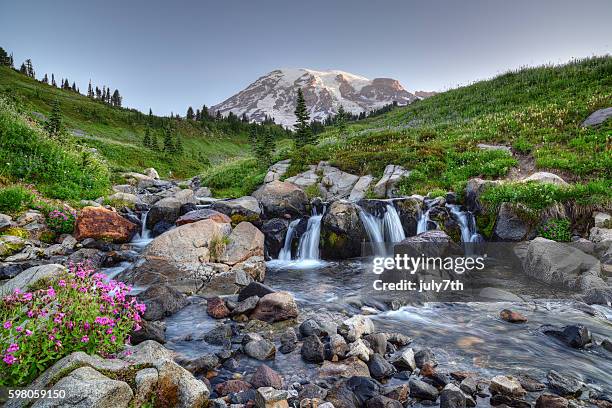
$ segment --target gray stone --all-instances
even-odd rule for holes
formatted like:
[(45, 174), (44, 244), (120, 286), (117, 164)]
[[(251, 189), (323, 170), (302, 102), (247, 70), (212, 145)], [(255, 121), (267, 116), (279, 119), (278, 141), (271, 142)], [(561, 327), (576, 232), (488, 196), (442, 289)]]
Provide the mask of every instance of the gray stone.
[(410, 392), (410, 396), (417, 399), (424, 400), (435, 401), (439, 395), (438, 391), (435, 387), (416, 378), (412, 378), (409, 382)]
[(496, 240), (503, 241), (520, 241), (526, 238), (530, 230), (528, 222), (521, 218), (519, 214), (511, 204), (507, 203), (503, 203), (501, 205), (496, 219), (493, 233)]
[(524, 182), (535, 182), (553, 184), (565, 186), (569, 184), (559, 176), (553, 173), (547, 172), (537, 172), (521, 180)]
[(28, 288), (36, 286), (37, 283), (43, 280), (52, 278), (66, 270), (64, 266), (56, 264), (48, 264), (46, 265), (38, 266), (27, 269), (8, 281), (4, 282), (0, 288), (0, 297), (13, 293), (17, 289), (25, 292)]
[(263, 185), (252, 194), (262, 206), (267, 217), (283, 217), (286, 213), (295, 216), (300, 216), (306, 214), (306, 206), (308, 203), (308, 198), (302, 189), (289, 182), (275, 181)]
[(260, 299), (258, 296), (254, 295), (242, 301), (237, 303), (235, 308), (231, 312), (232, 315), (246, 314), (254, 309), (257, 305)]
[(348, 200), (356, 202), (365, 198), (366, 193), (368, 190), (374, 179), (372, 175), (366, 175), (361, 177), (354, 185), (349, 195)]
[(170, 286), (165, 284), (154, 284), (145, 290), (145, 291), (138, 294), (138, 299), (147, 306), (143, 317), (148, 320), (160, 320), (165, 317), (170, 316), (185, 307), (189, 302), (186, 296), (182, 293)]
[[(604, 228), (612, 226), (612, 216), (609, 214), (602, 212), (594, 212), (593, 215), (594, 222), (594, 226), (600, 228)], [(1, 221), (0, 224), (1, 225)], [(1, 230), (1, 226), (0, 227)]]
[(247, 342), (244, 346), (244, 352), (249, 356), (258, 360), (273, 360), (275, 356), (276, 348), (272, 342), (258, 335), (251, 333), (251, 336), (254, 336), (252, 340)]
[(416, 368), (416, 360), (415, 362), (414, 352), (412, 348), (408, 348), (399, 354), (393, 361), (393, 365), (401, 370), (405, 370), (414, 371)]
[(277, 390), (271, 387), (261, 387), (257, 389), (256, 395), (255, 402), (257, 408), (288, 408), (287, 400), (290, 396), (289, 392), (285, 390)]
[(12, 226), (12, 219), (10, 216), (3, 214), (0, 213), (0, 232), (4, 231)]
[(448, 384), (442, 391), (440, 394), (440, 408), (466, 408), (466, 397), (456, 385), (452, 384)]
[(230, 242), (226, 246), (222, 254), (218, 257), (218, 261), (222, 262), (229, 265), (234, 265), (240, 262), (243, 262), (252, 257), (257, 256), (264, 257), (264, 236), (262, 232), (249, 222), (242, 221), (232, 231), (228, 238)]
[(499, 145), (492, 145), (480, 143), (476, 145), (480, 150), (495, 151), (504, 151), (511, 155), (512, 153), (511, 149), (509, 146)]
[(320, 183), (320, 190), (323, 195), (323, 199), (330, 201), (348, 197), (357, 181), (358, 181), (360, 177), (343, 171), (324, 162), (323, 162), (318, 165), (317, 171), (322, 175)]
[(373, 192), (380, 198), (394, 198), (396, 193), (395, 190), (397, 184), (401, 179), (410, 175), (410, 171), (409, 171), (398, 165), (387, 165), (381, 178), (376, 184), (373, 188)]
[(285, 181), (293, 184), (300, 188), (304, 189), (318, 182), (319, 176), (316, 171), (316, 166), (310, 166), (309, 170), (292, 177), (285, 179)]
[(592, 127), (597, 126), (603, 123), (611, 117), (612, 117), (612, 107), (600, 109), (590, 114), (585, 120), (582, 124), (583, 127)]
[(278, 162), (269, 167), (266, 175), (264, 179), (264, 183), (269, 183), (275, 181), (279, 181), (284, 175), (287, 171), (291, 163), (291, 159), (287, 159)]
[(135, 379), (136, 392), (134, 396), (134, 405), (138, 406), (142, 404), (151, 399), (152, 395), (154, 395), (158, 380), (158, 371), (154, 368), (146, 368), (137, 372)]
[(371, 376), (379, 381), (385, 379), (392, 377), (396, 371), (395, 367), (388, 362), (384, 358), (381, 354), (376, 353), (371, 356), (368, 363), (368, 367), (370, 371)]
[(348, 319), (344, 320), (338, 330), (340, 334), (344, 336), (349, 342), (353, 342), (360, 338), (364, 335), (368, 334), (373, 333), (375, 329), (372, 321), (369, 317), (361, 315), (356, 315)]
[(212, 204), (211, 208), (227, 215), (231, 217), (234, 215), (244, 217), (248, 220), (253, 222), (258, 220), (262, 213), (262, 211), (256, 198), (248, 196), (238, 198), (224, 201), (217, 201)]
[(568, 375), (561, 374), (551, 369), (547, 374), (548, 385), (550, 389), (562, 396), (577, 396), (580, 394), (582, 387), (582, 383), (575, 378)]
[(519, 381), (515, 379), (501, 375), (499, 375), (492, 378), (489, 386), (489, 390), (494, 394), (501, 394), (513, 397), (520, 397), (525, 396), (526, 392), (522, 387)]
[(315, 335), (312, 335), (304, 339), (302, 347), (301, 352), (302, 357), (305, 361), (315, 363), (322, 363), (325, 358), (325, 353), (324, 346), (319, 337)]

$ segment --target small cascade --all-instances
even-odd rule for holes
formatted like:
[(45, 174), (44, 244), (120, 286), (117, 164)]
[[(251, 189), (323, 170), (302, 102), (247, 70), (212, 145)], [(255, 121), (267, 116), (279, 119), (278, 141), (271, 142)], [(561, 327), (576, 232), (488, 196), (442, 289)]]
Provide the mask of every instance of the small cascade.
[(285, 261), (290, 261), (292, 256), (292, 242), (295, 234), (295, 230), (300, 221), (299, 217), (298, 219), (294, 220), (289, 224), (285, 238), (284, 245), (280, 251), (278, 256), (278, 260)]
[(134, 238), (131, 242), (131, 244), (139, 249), (144, 249), (153, 239), (151, 236), (151, 232), (146, 225), (147, 221), (148, 211), (143, 211), (141, 215), (141, 230), (138, 235), (134, 237)]
[(460, 206), (456, 205), (447, 204), (447, 207), (450, 209), (451, 213), (459, 225), (461, 232), (461, 241), (465, 244), (466, 253), (471, 253), (472, 249), (470, 244), (479, 243), (483, 241), (482, 236), (477, 232), (476, 223), (473, 214), (468, 211), (461, 211)]
[(385, 241), (395, 243), (400, 242), (406, 238), (404, 230), (398, 213), (394, 205), (388, 204), (386, 207), (386, 211), (383, 217), (383, 227), (385, 234)]
[(369, 213), (361, 208), (360, 207), (359, 215), (371, 243), (377, 244), (378, 243), (384, 243), (384, 233), (382, 224), (381, 219), (372, 214)]
[(420, 216), (418, 220), (417, 227), (417, 234), (419, 234), (428, 231), (428, 225), (430, 221), (430, 216), (429, 218), (430, 210), (429, 208), (424, 212), (421, 211)]
[(405, 235), (399, 215), (393, 204), (387, 204), (382, 218), (371, 214), (360, 207), (359, 215), (367, 234), (375, 254), (383, 255), (386, 252), (385, 243), (396, 243), (405, 239)]
[(300, 238), (298, 249), (298, 260), (302, 261), (307, 260), (320, 260), (319, 247), (321, 224), (323, 213), (317, 214), (316, 207), (313, 207), (313, 215), (308, 219), (306, 231)]

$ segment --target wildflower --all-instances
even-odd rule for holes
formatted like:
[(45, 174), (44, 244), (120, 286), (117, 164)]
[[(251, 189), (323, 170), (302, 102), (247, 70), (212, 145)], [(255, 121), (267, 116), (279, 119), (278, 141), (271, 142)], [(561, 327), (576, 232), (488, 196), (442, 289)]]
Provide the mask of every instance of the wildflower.
[(89, 330), (90, 328), (90, 324), (87, 322), (84, 323), (84, 328), (85, 330)]
[(60, 280), (59, 279), (58, 284), (61, 287), (65, 287), (66, 285), (66, 284), (65, 280)]
[(114, 343), (116, 342), (116, 336), (114, 335), (113, 334), (110, 338), (111, 342)]
[(16, 329), (17, 332), (22, 332), (24, 330), (22, 326), (18, 326)]
[(89, 340), (88, 336), (86, 335), (82, 337), (81, 340), (82, 343), (87, 343)]
[(31, 331), (32, 330), (26, 329), (25, 334), (25, 335), (29, 337), (30, 336), (34, 333)]
[(6, 364), (11, 365), (15, 363), (16, 362), (16, 358), (12, 355), (10, 354), (8, 354), (4, 356), (3, 360)]
[(4, 329), (10, 329), (12, 326), (12, 322), (10, 321), (5, 321), (3, 325)]
[(52, 298), (55, 297), (56, 293), (53, 287), (50, 286), (48, 290), (47, 291), (47, 295)]
[(18, 344), (14, 343), (13, 343), (7, 348), (6, 352), (9, 353), (13, 353), (19, 350), (19, 348)]
[(28, 292), (22, 295), (23, 300), (28, 301), (30, 301), (32, 298), (32, 293)]

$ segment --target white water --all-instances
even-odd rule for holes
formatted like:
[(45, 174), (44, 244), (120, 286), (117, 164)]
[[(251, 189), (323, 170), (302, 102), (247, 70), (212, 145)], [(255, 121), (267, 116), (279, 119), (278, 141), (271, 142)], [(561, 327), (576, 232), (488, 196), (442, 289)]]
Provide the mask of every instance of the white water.
[(321, 223), (325, 210), (319, 215), (315, 207), (313, 207), (313, 212), (311, 216), (308, 220), (306, 230), (300, 238), (296, 259), (292, 261), (291, 251), (292, 243), (295, 234), (295, 230), (301, 219), (297, 219), (291, 222), (288, 228), (283, 247), (280, 252), (277, 260), (271, 261), (273, 264), (288, 265), (296, 269), (318, 267), (325, 263), (320, 260), (320, 254), (319, 245), (320, 239)]
[(153, 239), (151, 236), (151, 232), (146, 226), (147, 221), (148, 211), (144, 211), (141, 216), (141, 230), (138, 236), (135, 236), (133, 240), (131, 241), (131, 245), (141, 250), (145, 248)]
[(359, 215), (367, 234), (375, 254), (382, 255), (386, 252), (384, 243), (396, 243), (401, 241), (406, 238), (401, 222), (400, 218), (395, 207), (391, 204), (387, 204), (385, 210), (385, 214), (380, 218), (360, 208)]
[(475, 221), (472, 213), (468, 211), (461, 211), (459, 205), (447, 205), (460, 227), (462, 240), (463, 243), (469, 243), (480, 242), (482, 239), (481, 235), (477, 232)]
[(388, 242), (394, 242), (392, 243), (400, 242), (406, 238), (401, 221), (396, 209), (393, 204), (387, 204), (385, 215), (383, 217), (383, 228), (385, 232), (385, 241)]
[(425, 212), (421, 212), (417, 225), (417, 235), (424, 232), (428, 231), (428, 226), (430, 219), (429, 215), (430, 213), (430, 209), (428, 208)]
[(278, 256), (278, 260), (285, 261), (290, 261), (292, 256), (291, 249), (292, 251), (292, 244), (293, 238), (295, 234), (295, 229), (301, 220), (299, 219), (294, 220), (289, 224), (285, 238), (284, 245), (280, 251)]

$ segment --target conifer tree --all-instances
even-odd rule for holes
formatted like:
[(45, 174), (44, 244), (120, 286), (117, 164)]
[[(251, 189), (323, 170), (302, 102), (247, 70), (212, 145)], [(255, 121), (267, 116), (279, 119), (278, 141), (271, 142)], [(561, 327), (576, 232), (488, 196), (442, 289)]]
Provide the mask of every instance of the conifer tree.
[(116, 89), (113, 93), (112, 97), (111, 98), (111, 105), (114, 106), (121, 107), (122, 99), (118, 90)]
[(175, 149), (175, 146), (173, 140), (172, 134), (170, 128), (167, 128), (165, 132), (164, 139), (164, 143), (163, 150), (169, 153), (174, 153)]
[(294, 126), (296, 130), (294, 137), (295, 139), (295, 144), (297, 148), (300, 148), (307, 144), (313, 143), (312, 133), (309, 124), (309, 120), (310, 118), (307, 109), (305, 100), (301, 88), (298, 88), (297, 102), (295, 112), (294, 111), (297, 121)]
[(159, 150), (159, 147), (156, 134), (154, 133), (153, 132), (150, 136), (150, 148), (153, 150)]
[(149, 127), (147, 126), (146, 130), (145, 128), (145, 133), (143, 139), (143, 145), (148, 148), (151, 148), (151, 140)]
[(30, 77), (31, 78), (35, 78), (35, 72), (32, 63), (31, 59), (26, 59), (25, 63), (26, 69), (26, 75)]
[(62, 131), (62, 120), (60, 107), (59, 103), (56, 99), (52, 104), (52, 110), (44, 126), (45, 129), (49, 135), (54, 138), (58, 138)]
[(12, 52), (9, 57), (9, 67), (14, 68), (14, 60)]
[(345, 110), (344, 109), (343, 105), (339, 105), (338, 112), (335, 118), (335, 122), (339, 129), (342, 134), (346, 129), (347, 114)]
[(190, 106), (189, 106), (186, 113), (186, 119), (191, 120), (195, 119), (194, 118), (194, 112), (192, 107)]
[(57, 87), (57, 84), (54, 77), (54, 74), (52, 73), (51, 81), (51, 85), (54, 87)]
[(1, 46), (0, 48), (0, 65), (5, 66), (11, 66), (11, 58)]
[(77, 92), (77, 88), (75, 82), (73, 82), (71, 88), (72, 91)]
[(206, 105), (203, 105), (201, 111), (201, 120), (204, 121), (210, 119), (210, 116), (208, 108)]
[(42, 83), (48, 84), (49, 82), (47, 74), (45, 72), (45, 74), (42, 80)]
[(22, 63), (20, 67), (19, 72), (24, 75), (27, 75), (27, 69), (25, 63)]
[(94, 92), (92, 86), (91, 79), (89, 82), (87, 94), (88, 97), (93, 99), (94, 97)]
[(183, 153), (183, 146), (181, 137), (177, 135), (175, 144), (174, 148), (174, 152), (180, 155), (184, 154)]

